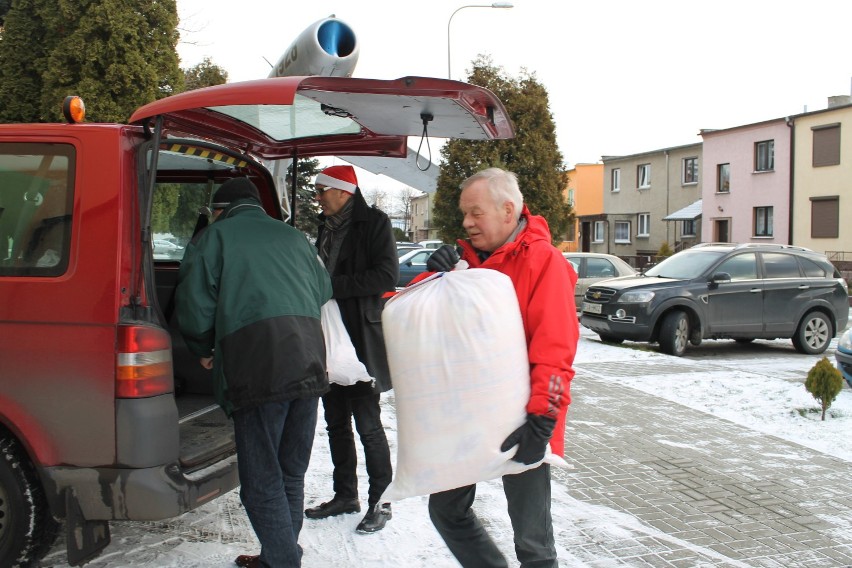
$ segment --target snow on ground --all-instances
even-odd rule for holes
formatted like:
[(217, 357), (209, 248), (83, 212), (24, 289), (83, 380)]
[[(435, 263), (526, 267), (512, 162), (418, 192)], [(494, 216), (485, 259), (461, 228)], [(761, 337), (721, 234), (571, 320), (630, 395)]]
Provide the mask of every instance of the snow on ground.
[[(852, 462), (852, 436), (847, 435), (852, 421), (852, 390), (846, 385), (831, 407), (829, 419), (820, 422), (818, 404), (802, 386), (807, 372), (819, 358), (790, 354), (789, 342), (778, 341), (778, 350), (769, 342), (766, 356), (746, 358), (671, 358), (638, 343), (617, 347), (600, 343), (595, 335), (583, 329), (576, 361), (577, 366), (609, 364), (612, 369), (626, 371), (600, 375), (620, 387), (634, 388), (722, 418)], [(88, 568), (157, 568), (232, 567), (236, 555), (258, 552), (259, 546), (235, 491), (212, 503), (173, 520), (145, 523), (112, 523), (112, 543), (102, 555), (89, 564)], [(429, 521), (425, 496), (394, 503), (393, 518), (382, 532), (364, 536), (353, 532), (363, 514), (346, 515), (320, 521), (306, 519), (300, 541), (304, 549), (303, 567), (310, 568), (383, 568), (396, 565), (408, 568), (438, 568), (458, 566)], [(608, 566), (602, 559), (580, 557), (583, 548), (570, 546), (594, 535), (595, 540), (649, 535), (665, 540), (672, 538), (620, 512), (587, 504), (570, 497), (562, 484), (554, 481), (552, 510), (558, 537), (559, 565), (584, 568)], [(500, 481), (478, 483), (476, 510), (506, 557), (514, 562), (511, 530)], [(331, 498), (331, 464), (321, 415), (311, 464), (306, 481), (306, 506)], [(384, 420), (393, 455), (396, 451), (396, 422), (389, 395), (384, 401)], [(42, 565), (66, 568), (63, 542), (58, 542)], [(362, 504), (366, 499), (366, 473), (360, 465)], [(672, 365), (693, 367), (695, 372), (672, 374)], [(712, 353), (711, 341), (693, 353)], [(361, 465), (364, 458), (358, 443)], [(701, 550), (711, 557), (713, 550)]]

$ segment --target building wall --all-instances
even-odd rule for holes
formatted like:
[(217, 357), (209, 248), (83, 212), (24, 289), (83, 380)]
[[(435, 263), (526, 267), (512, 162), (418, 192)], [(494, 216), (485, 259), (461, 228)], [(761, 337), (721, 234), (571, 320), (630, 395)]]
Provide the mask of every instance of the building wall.
[[(792, 244), (809, 248), (823, 253), (837, 251), (852, 252), (852, 203), (852, 105), (794, 116), (794, 128), (793, 205), (792, 228)], [(836, 165), (813, 167), (813, 128), (837, 123), (840, 127), (840, 163)], [(839, 213), (838, 236), (834, 238), (816, 238), (812, 236), (812, 223), (811, 216), (814, 198), (838, 196)]]
[(411, 239), (414, 242), (439, 238), (437, 229), (435, 229), (432, 220), (432, 209), (434, 205), (434, 194), (424, 193), (423, 195), (411, 198), (411, 228), (412, 232)]
[[(606, 214), (606, 228), (603, 242), (592, 242), (591, 251), (608, 253), (624, 257), (654, 255), (665, 242), (675, 249), (678, 232), (677, 221), (663, 221), (664, 217), (701, 199), (701, 178), (702, 144), (689, 145), (664, 149), (623, 157), (604, 157), (604, 180), (603, 203)], [(683, 171), (685, 157), (698, 159), (698, 179), (694, 182), (684, 182)], [(615, 242), (615, 228), (618, 221), (630, 222), (630, 242)], [(650, 226), (647, 236), (638, 236), (638, 214), (650, 214)], [(640, 165), (650, 164), (650, 184), (646, 187), (639, 187), (638, 173)], [(620, 188), (617, 192), (612, 189), (613, 170), (620, 170)]]
[[(790, 173), (791, 131), (784, 118), (717, 131), (702, 131), (703, 143), (703, 218), (701, 238), (705, 243), (720, 240), (718, 229), (719, 221), (727, 221), (730, 242), (772, 242), (782, 244), (790, 244), (789, 220), (790, 208)], [(767, 171), (756, 171), (755, 151), (757, 142), (774, 141), (774, 169)], [(759, 207), (773, 207), (772, 236), (756, 236), (755, 231), (755, 210)], [(730, 183), (729, 192), (719, 192), (719, 164), (730, 164)]]
[(575, 219), (572, 234), (565, 235), (565, 239), (560, 246), (563, 251), (574, 252), (580, 250), (581, 223), (580, 217), (586, 215), (594, 215), (603, 213), (603, 186), (604, 164), (578, 164), (567, 172), (568, 181), (563, 193), (566, 201), (573, 190), (573, 204)]

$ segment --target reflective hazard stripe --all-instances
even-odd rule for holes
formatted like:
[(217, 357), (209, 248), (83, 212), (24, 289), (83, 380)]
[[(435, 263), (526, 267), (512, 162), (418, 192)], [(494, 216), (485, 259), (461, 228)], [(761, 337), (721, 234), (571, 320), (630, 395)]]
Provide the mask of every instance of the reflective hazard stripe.
[(231, 156), (205, 148), (178, 144), (165, 145), (165, 149), (172, 152), (195, 156), (216, 161), (236, 167), (244, 167), (248, 164), (246, 160)]

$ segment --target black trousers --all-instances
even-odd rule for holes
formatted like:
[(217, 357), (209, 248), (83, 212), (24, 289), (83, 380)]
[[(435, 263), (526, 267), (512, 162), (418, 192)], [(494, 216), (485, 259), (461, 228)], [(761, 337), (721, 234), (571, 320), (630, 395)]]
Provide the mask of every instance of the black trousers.
[[(557, 568), (558, 564), (552, 527), (551, 506), (550, 465), (545, 464), (519, 474), (502, 476), (503, 484), (514, 534), (515, 551), (522, 568)], [(508, 562), (496, 546), (471, 508), (475, 498), (476, 486), (470, 485), (430, 495), (428, 508), (431, 520), (452, 553), (464, 568), (508, 568)]]
[(374, 394), (353, 398), (347, 395), (346, 387), (333, 388), (322, 398), (333, 466), (333, 487), (336, 498), (358, 499), (357, 458), (352, 422), (354, 417), (355, 426), (364, 449), (365, 463), (369, 481), (368, 504), (375, 505), (392, 480), (392, 468), (389, 448), (385, 432), (381, 420), (380, 395)]

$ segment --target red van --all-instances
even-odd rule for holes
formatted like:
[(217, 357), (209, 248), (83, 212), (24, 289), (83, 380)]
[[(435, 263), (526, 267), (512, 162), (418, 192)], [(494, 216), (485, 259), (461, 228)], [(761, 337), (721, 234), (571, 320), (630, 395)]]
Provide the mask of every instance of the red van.
[(127, 124), (0, 124), (0, 566), (36, 565), (65, 523), (69, 565), (84, 564), (109, 544), (109, 520), (155, 520), (175, 517), (239, 486), (232, 426), (213, 399), (210, 378), (181, 341), (174, 318), (174, 290), (183, 247), (203, 221), (199, 214), (220, 184), (236, 176), (248, 176), (259, 187), (269, 216), (287, 218), (289, 189), (279, 186), (267, 166), (277, 160), (331, 155), (406, 157), (408, 136), (480, 139), (511, 138), (512, 128), (502, 103), (486, 89), (449, 80), (411, 77), (390, 81), (333, 77), (288, 77), (222, 85), (179, 94), (139, 108)]

